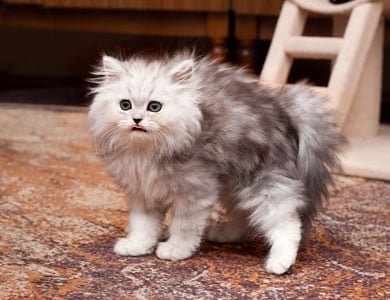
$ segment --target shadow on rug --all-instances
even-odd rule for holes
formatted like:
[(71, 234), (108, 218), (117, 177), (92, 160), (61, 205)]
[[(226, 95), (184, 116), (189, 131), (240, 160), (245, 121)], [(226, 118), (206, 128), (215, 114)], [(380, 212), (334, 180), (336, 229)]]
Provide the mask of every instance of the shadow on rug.
[(386, 276), (389, 269), (389, 255), (388, 248), (390, 184), (386, 182), (336, 176), (337, 185), (325, 212), (317, 218), (307, 250), (300, 254), (292, 274), (278, 277), (267, 274), (263, 269), (263, 261), (267, 252), (253, 241), (241, 244), (216, 244), (204, 242), (194, 258), (177, 262), (159, 260), (153, 255), (141, 257), (121, 257), (113, 254), (112, 249), (115, 239), (125, 235), (124, 229), (127, 221), (126, 201), (123, 194), (104, 173), (101, 165), (96, 158), (87, 133), (86, 112), (82, 109), (57, 109), (43, 107), (0, 105), (0, 168), (1, 174), (0, 199), (0, 224), (1, 228), (0, 251), (0, 299), (7, 299), (125, 299), (360, 299), (389, 299), (389, 282)]

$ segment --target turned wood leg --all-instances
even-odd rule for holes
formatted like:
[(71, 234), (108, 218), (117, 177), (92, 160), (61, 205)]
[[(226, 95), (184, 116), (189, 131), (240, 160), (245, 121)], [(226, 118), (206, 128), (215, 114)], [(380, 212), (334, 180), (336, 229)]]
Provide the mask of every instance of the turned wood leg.
[(211, 54), (222, 61), (226, 63), (229, 59), (229, 51), (227, 45), (227, 40), (229, 33), (229, 19), (227, 14), (209, 13), (206, 20), (206, 34), (211, 40), (212, 45)]
[(227, 43), (225, 39), (212, 38), (211, 41), (212, 45), (211, 52), (212, 55), (217, 58), (222, 62), (226, 62), (230, 59), (228, 59), (229, 55), (229, 51), (227, 45)]
[(248, 67), (249, 69), (254, 70), (256, 69), (257, 56), (256, 49), (256, 40), (239, 40), (238, 42), (238, 46), (236, 54), (236, 60), (237, 64)]
[(258, 30), (257, 17), (253, 16), (240, 16), (240, 15), (236, 17), (235, 32), (237, 39), (238, 48), (236, 54), (236, 62), (240, 65), (245, 66), (255, 71), (256, 67), (257, 56), (256, 49), (256, 42), (258, 35)]

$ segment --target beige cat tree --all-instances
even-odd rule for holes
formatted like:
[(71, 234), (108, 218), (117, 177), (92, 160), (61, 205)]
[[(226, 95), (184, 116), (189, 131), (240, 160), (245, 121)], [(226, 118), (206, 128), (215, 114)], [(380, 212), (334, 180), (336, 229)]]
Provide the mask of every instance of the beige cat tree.
[[(355, 0), (343, 4), (335, 5), (326, 0), (287, 0), (283, 5), (277, 24), (269, 52), (260, 77), (260, 81), (272, 84), (285, 84), (294, 58), (317, 59), (331, 59), (333, 63), (330, 79), (327, 87), (314, 87), (315, 90), (328, 96), (330, 100), (330, 104), (339, 114), (342, 131), (349, 139), (350, 144), (342, 158), (344, 172), (348, 174), (390, 180), (390, 126), (379, 126), (379, 118), (381, 93), (384, 23), (383, 14), (383, 2), (379, 0)], [(333, 37), (302, 36), (308, 14), (319, 14), (333, 16)]]

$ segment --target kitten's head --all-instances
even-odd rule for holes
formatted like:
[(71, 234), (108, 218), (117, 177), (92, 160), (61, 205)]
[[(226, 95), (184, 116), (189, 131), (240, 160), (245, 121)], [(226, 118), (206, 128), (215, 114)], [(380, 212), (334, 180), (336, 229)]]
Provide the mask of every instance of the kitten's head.
[(96, 87), (92, 91), (95, 96), (89, 111), (89, 119), (91, 123), (91, 132), (99, 155), (106, 156), (119, 153), (123, 151), (137, 153), (145, 153), (150, 150), (156, 153), (171, 154), (190, 146), (200, 131), (201, 113), (197, 103), (197, 90), (194, 78), (196, 63), (191, 55), (183, 53), (170, 58), (158, 59), (149, 59), (134, 57), (124, 61), (108, 56), (103, 57), (101, 65), (94, 73), (96, 78), (91, 80), (97, 83)]

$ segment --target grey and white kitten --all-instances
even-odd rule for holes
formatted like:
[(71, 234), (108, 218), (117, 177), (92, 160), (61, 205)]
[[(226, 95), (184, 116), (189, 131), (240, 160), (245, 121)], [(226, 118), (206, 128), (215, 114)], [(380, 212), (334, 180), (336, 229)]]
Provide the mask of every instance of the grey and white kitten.
[[(108, 56), (103, 57), (101, 66), (96, 69), (94, 80), (97, 84), (93, 91), (95, 96), (89, 112), (91, 132), (98, 154), (106, 165), (107, 171), (128, 194), (130, 206), (128, 236), (117, 241), (113, 251), (117, 254), (135, 256), (149, 254), (156, 248), (156, 254), (160, 259), (179, 260), (192, 256), (199, 246), (214, 205), (219, 201), (226, 209), (229, 222), (212, 227), (208, 233), (208, 240), (220, 242), (236, 242), (248, 237), (249, 232), (264, 236), (270, 247), (265, 269), (270, 273), (283, 274), (294, 264), (304, 234), (323, 199), (328, 198), (327, 185), (333, 182), (328, 169), (340, 167), (335, 153), (344, 140), (335, 130), (332, 113), (323, 107), (325, 100), (316, 96), (302, 83), (290, 89), (269, 89), (259, 83), (257, 78), (241, 69), (214, 61), (210, 57), (198, 58), (188, 52), (180, 52), (174, 55), (156, 59), (135, 56), (127, 60), (121, 60)], [(172, 213), (172, 221), (169, 227), (169, 239), (160, 243), (161, 223), (169, 208)]]

